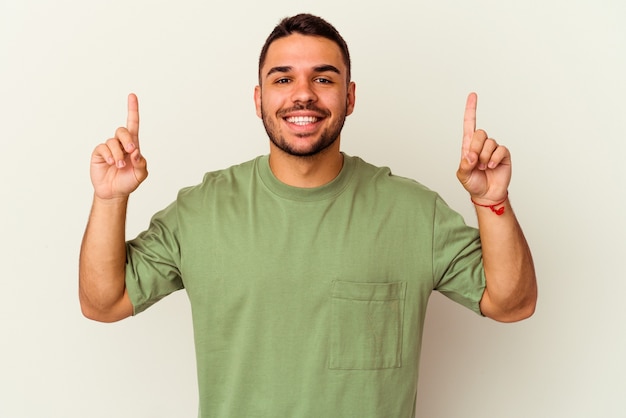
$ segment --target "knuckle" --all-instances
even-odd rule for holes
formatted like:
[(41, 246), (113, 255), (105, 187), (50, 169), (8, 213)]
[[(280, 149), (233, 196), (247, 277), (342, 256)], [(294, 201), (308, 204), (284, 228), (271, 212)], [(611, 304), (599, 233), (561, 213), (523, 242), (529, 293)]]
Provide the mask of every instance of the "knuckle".
[(476, 136), (481, 138), (484, 139), (488, 138), (488, 135), (486, 131), (482, 129), (477, 129), (475, 132)]
[(110, 147), (114, 145), (115, 144), (119, 144), (119, 139), (116, 137), (112, 138), (109, 138), (105, 143), (106, 146)]
[(105, 143), (101, 143), (96, 146), (93, 151), (92, 155), (101, 155), (106, 157), (107, 156), (111, 154), (109, 147)]
[(124, 127), (118, 127), (115, 132), (115, 137), (121, 139), (124, 137), (127, 137), (129, 134), (128, 129)]
[(493, 138), (489, 138), (486, 140), (486, 144), (494, 149), (498, 147), (499, 146), (497, 142)]
[(123, 152), (121, 144), (118, 138), (112, 138), (107, 140), (105, 144), (102, 145), (107, 148), (109, 152), (119, 157), (118, 153), (119, 154)]

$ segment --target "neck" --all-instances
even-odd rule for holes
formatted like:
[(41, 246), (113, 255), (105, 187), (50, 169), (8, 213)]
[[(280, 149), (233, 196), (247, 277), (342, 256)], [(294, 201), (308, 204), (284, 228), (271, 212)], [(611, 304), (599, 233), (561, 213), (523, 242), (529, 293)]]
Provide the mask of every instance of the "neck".
[(322, 186), (332, 181), (339, 173), (343, 166), (343, 155), (339, 150), (339, 139), (333, 144), (316, 155), (305, 157), (294, 156), (286, 153), (270, 142), (270, 152), (269, 161), (272, 172), (277, 179), (290, 186), (302, 188), (312, 188)]

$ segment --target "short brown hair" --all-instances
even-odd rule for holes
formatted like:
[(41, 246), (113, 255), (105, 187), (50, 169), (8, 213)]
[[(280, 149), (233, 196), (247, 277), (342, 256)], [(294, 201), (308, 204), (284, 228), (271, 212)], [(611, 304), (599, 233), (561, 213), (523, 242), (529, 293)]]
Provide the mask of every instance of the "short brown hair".
[(347, 44), (343, 38), (335, 28), (335, 27), (320, 17), (309, 14), (300, 14), (282, 19), (270, 34), (266, 40), (261, 51), (258, 68), (259, 74), (259, 84), (261, 84), (261, 77), (260, 73), (265, 61), (269, 47), (275, 41), (279, 39), (290, 35), (296, 33), (303, 35), (323, 37), (336, 43), (339, 47), (343, 57), (347, 70), (347, 80), (350, 81), (351, 71), (351, 64), (349, 52)]

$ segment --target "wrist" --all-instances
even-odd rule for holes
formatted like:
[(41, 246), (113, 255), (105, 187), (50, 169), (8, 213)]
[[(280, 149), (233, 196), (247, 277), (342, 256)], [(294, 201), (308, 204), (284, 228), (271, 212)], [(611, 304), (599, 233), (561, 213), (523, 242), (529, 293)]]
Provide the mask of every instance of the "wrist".
[(506, 203), (508, 199), (508, 190), (506, 195), (501, 199), (495, 201), (487, 199), (475, 199), (474, 197), (470, 197), (471, 202), (476, 206), (490, 209), (494, 213), (499, 216), (505, 213), (505, 209)]
[(128, 202), (129, 196), (117, 196), (108, 198), (100, 197), (95, 192), (93, 198), (94, 204), (98, 204), (104, 206), (126, 206)]

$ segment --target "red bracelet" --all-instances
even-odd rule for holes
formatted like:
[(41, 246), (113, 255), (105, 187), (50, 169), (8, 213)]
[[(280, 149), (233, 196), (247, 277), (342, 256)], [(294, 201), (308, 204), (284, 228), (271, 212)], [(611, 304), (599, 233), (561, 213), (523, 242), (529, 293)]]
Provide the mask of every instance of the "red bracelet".
[(505, 211), (505, 206), (499, 207), (501, 208), (496, 208), (496, 206), (502, 205), (508, 198), (508, 190), (505, 199), (498, 203), (491, 205), (486, 205), (480, 204), (474, 201), (473, 198), (470, 198), (471, 202), (475, 205), (488, 208), (498, 216), (502, 215)]

